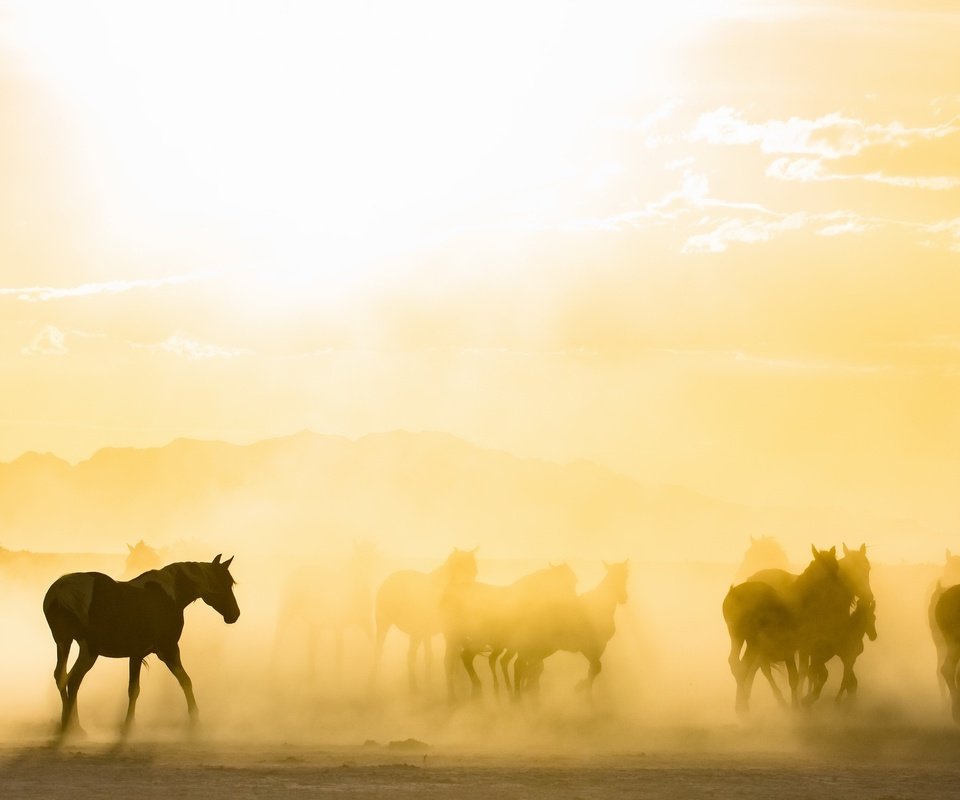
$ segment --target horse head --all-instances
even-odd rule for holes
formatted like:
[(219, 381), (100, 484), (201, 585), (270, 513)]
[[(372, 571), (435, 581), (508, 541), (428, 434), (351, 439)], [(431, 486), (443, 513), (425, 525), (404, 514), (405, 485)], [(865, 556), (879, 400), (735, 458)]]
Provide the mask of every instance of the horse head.
[(856, 597), (869, 601), (874, 597), (870, 584), (870, 573), (871, 567), (868, 559), (865, 543), (856, 549), (850, 549), (843, 543), (843, 558), (839, 561), (841, 576), (847, 586)]
[(945, 552), (945, 560), (944, 569), (942, 575), (942, 582), (945, 587), (960, 584), (960, 555), (953, 554), (948, 548)]
[(870, 641), (875, 641), (877, 637), (876, 622), (876, 600), (871, 598), (869, 601), (858, 601), (857, 611), (859, 611), (862, 603), (864, 609), (862, 622), (864, 631)]
[(605, 581), (611, 588), (618, 604), (623, 605), (628, 601), (627, 586), (629, 574), (629, 562), (626, 560), (620, 563), (609, 564), (605, 561), (602, 562), (606, 570), (606, 574)]
[(210, 564), (203, 564), (203, 579), (198, 588), (200, 595), (200, 599), (220, 613), (227, 624), (233, 624), (239, 618), (240, 612), (233, 590), (235, 581), (228, 570), (234, 558), (232, 557), (222, 562), (219, 553)]
[(476, 579), (477, 574), (476, 553), (478, 548), (468, 551), (462, 551), (455, 548), (444, 564), (443, 568), (449, 584), (473, 583)]

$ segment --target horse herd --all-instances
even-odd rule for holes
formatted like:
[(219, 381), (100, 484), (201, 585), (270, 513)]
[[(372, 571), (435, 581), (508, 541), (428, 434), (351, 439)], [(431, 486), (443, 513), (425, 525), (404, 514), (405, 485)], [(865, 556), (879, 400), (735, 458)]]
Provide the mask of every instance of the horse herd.
[[(876, 603), (870, 584), (870, 567), (865, 545), (851, 550), (844, 543), (842, 557), (838, 559), (835, 547), (825, 551), (812, 547), (812, 560), (798, 576), (782, 568), (761, 569), (730, 588), (721, 606), (730, 639), (728, 662), (736, 684), (736, 711), (746, 713), (756, 672), (763, 672), (779, 704), (787, 703), (772, 673), (773, 665), (785, 665), (793, 707), (816, 703), (827, 680), (827, 662), (838, 656), (844, 669), (836, 700), (856, 695), (858, 683), (853, 666), (864, 649), (864, 638), (876, 640)], [(928, 613), (930, 628), (936, 648), (942, 690), (949, 693), (954, 721), (960, 724), (960, 692), (957, 681), (960, 647), (960, 563), (948, 550), (944, 578), (949, 588), (938, 582), (931, 596)]]
[[(537, 570), (505, 586), (477, 581), (476, 551), (454, 550), (442, 565), (429, 572), (402, 569), (387, 576), (371, 601), (358, 591), (344, 605), (336, 630), (339, 656), (343, 627), (352, 621), (370, 634), (375, 649), (369, 689), (376, 687), (386, 635), (394, 627), (408, 636), (407, 675), (411, 691), (419, 690), (416, 663), (421, 649), (429, 671), (431, 642), (437, 633), (445, 638), (444, 664), (448, 699), (456, 701), (462, 665), (474, 697), (482, 692), (474, 661), (478, 655), (486, 656), (495, 693), (503, 689), (514, 699), (537, 694), (546, 659), (558, 651), (580, 653), (587, 661), (586, 676), (577, 686), (589, 695), (607, 645), (614, 635), (616, 607), (627, 602), (628, 562), (605, 564), (605, 576), (592, 589), (578, 594), (574, 572), (566, 563)], [(772, 672), (777, 665), (785, 665), (792, 706), (810, 705), (819, 698), (827, 679), (827, 662), (838, 656), (844, 668), (837, 699), (857, 694), (855, 663), (867, 639), (876, 639), (876, 604), (870, 584), (870, 567), (865, 545), (851, 550), (844, 544), (842, 553), (812, 548), (812, 561), (798, 576), (781, 567), (760, 569), (730, 588), (721, 606), (730, 639), (728, 663), (736, 683), (736, 710), (746, 713), (756, 672), (762, 671), (781, 705), (788, 704)], [(126, 733), (134, 722), (142, 662), (153, 653), (169, 668), (182, 687), (191, 721), (198, 715), (191, 681), (181, 662), (179, 645), (186, 606), (201, 598), (230, 625), (240, 617), (229, 560), (218, 556), (210, 562), (176, 562), (121, 582), (95, 572), (70, 573), (54, 581), (44, 597), (43, 610), (57, 647), (54, 677), (62, 701), (61, 736), (77, 724), (77, 696), (84, 677), (100, 656), (129, 659), (128, 709), (122, 730)], [(956, 680), (960, 651), (960, 586), (938, 587), (930, 602), (930, 616), (943, 686), (951, 694), (954, 719), (960, 724), (960, 695)], [(292, 607), (302, 612), (312, 600), (301, 592), (290, 595)], [(68, 672), (67, 661), (74, 640), (80, 652)], [(356, 547), (354, 565), (369, 562)], [(357, 586), (368, 576), (353, 575)]]
[[(432, 637), (441, 632), (446, 640), (445, 664), (448, 698), (455, 701), (459, 664), (466, 670), (475, 697), (481, 693), (481, 683), (473, 664), (477, 655), (487, 655), (496, 691), (500, 688), (498, 669), (507, 690), (516, 698), (525, 693), (536, 695), (545, 660), (559, 650), (583, 654), (589, 665), (580, 687), (588, 693), (601, 669), (601, 657), (615, 632), (614, 609), (627, 601), (628, 562), (605, 564), (606, 576), (591, 590), (577, 594), (574, 570), (564, 564), (540, 569), (506, 586), (477, 582), (476, 551), (454, 550), (443, 564), (431, 572), (400, 570), (389, 575), (379, 588), (374, 602), (375, 654), (369, 688), (374, 689), (387, 633), (394, 627), (409, 635), (408, 676), (411, 689), (418, 690), (415, 665), (418, 651), (424, 647), (428, 669)], [(229, 625), (240, 617), (229, 568), (233, 559), (222, 560), (220, 554), (210, 562), (177, 562), (121, 582), (98, 572), (69, 573), (55, 580), (44, 596), (43, 611), (56, 644), (57, 656), (54, 677), (61, 699), (60, 736), (78, 726), (77, 696), (83, 679), (100, 656), (129, 659), (128, 711), (121, 730), (126, 733), (134, 723), (142, 663), (153, 653), (172, 671), (184, 693), (191, 722), (198, 714), (191, 681), (181, 661), (179, 644), (186, 606), (199, 599), (216, 610)], [(336, 624), (339, 655), (344, 624), (363, 618), (356, 610), (360, 593), (339, 606), (342, 613)], [(301, 611), (310, 598), (297, 591), (291, 595), (293, 606)], [(67, 662), (74, 641), (80, 652), (68, 672)], [(355, 549), (354, 565), (364, 564), (363, 548)]]

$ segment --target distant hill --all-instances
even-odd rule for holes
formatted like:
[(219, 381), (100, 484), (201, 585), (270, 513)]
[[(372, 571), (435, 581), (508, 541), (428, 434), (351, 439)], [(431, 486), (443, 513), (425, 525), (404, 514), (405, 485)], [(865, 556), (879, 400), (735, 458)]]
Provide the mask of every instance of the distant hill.
[(158, 545), (187, 540), (206, 542), (218, 550), (305, 552), (342, 551), (352, 539), (370, 539), (386, 553), (433, 555), (458, 547), (481, 546), (484, 556), (511, 556), (723, 560), (739, 560), (751, 534), (777, 534), (795, 558), (805, 558), (809, 543), (896, 541), (910, 526), (892, 521), (854, 519), (840, 512), (748, 509), (675, 486), (650, 487), (585, 460), (564, 464), (515, 457), (503, 452), (479, 448), (448, 434), (398, 431), (350, 439), (307, 432), (248, 445), (180, 439), (158, 449), (109, 448), (74, 466), (52, 455), (27, 454), (0, 466), (0, 546), (37, 550), (116, 551), (141, 538)]

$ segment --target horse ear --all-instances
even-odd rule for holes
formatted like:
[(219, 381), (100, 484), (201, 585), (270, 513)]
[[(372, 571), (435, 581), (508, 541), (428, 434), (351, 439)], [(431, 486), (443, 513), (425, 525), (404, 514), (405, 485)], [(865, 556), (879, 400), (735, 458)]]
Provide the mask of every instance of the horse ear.
[(135, 548), (128, 543), (127, 544), (128, 550), (131, 552), (133, 552)]
[(815, 546), (816, 545), (811, 544), (811, 551), (814, 558), (818, 557), (818, 552)]
[(845, 542), (842, 545), (844, 556), (848, 555), (850, 551), (845, 543)]
[(222, 554), (217, 554), (213, 560), (212, 564), (218, 564), (220, 563)]
[(602, 563), (605, 569), (609, 571), (610, 567), (610, 564), (604, 560), (602, 560)]
[(945, 553), (945, 557), (948, 561), (952, 558), (952, 554), (950, 549), (946, 549)]
[(755, 537), (752, 535), (749, 536), (751, 544), (755, 543)]
[(867, 546), (864, 542), (859, 549), (860, 553), (864, 555), (866, 555), (867, 550)]
[(479, 549), (479, 545), (468, 552), (472, 555), (476, 555)]
[(225, 561), (222, 565), (226, 568), (229, 568), (231, 564), (234, 559), (234, 556), (231, 556), (230, 558)]
[(836, 546), (832, 546), (828, 554), (834, 557), (836, 556)]

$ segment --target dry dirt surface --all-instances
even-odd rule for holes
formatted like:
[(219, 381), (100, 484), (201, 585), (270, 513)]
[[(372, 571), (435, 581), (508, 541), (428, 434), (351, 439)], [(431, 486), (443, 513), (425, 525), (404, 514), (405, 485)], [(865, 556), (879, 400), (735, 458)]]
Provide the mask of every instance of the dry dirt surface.
[(948, 728), (880, 730), (869, 728), (793, 731), (689, 730), (652, 734), (645, 750), (616, 753), (565, 748), (557, 752), (512, 753), (462, 750), (408, 743), (328, 747), (290, 743), (252, 744), (193, 742), (80, 743), (57, 747), (40, 741), (29, 744), (7, 743), (0, 748), (0, 796), (7, 798), (68, 798), (107, 797), (228, 799), (298, 797), (549, 798), (813, 798), (960, 798), (960, 734)]

